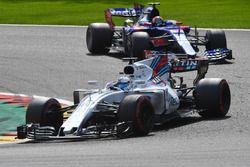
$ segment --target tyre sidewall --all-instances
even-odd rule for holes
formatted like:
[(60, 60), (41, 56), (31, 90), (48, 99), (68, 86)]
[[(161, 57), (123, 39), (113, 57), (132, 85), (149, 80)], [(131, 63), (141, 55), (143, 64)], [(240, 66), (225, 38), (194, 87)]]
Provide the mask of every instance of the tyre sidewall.
[[(146, 135), (150, 132), (153, 127), (153, 118), (154, 114), (153, 107), (148, 97), (141, 95), (127, 95), (122, 101), (119, 107), (118, 114), (118, 122), (132, 122), (134, 134), (137, 135)], [(147, 116), (146, 121), (144, 119), (143, 121), (143, 116)], [(143, 108), (141, 107), (147, 108), (147, 110), (142, 110)]]
[(59, 129), (63, 122), (63, 114), (59, 113), (58, 111), (61, 107), (60, 103), (55, 99), (51, 98), (52, 99), (42, 98), (34, 98), (29, 105), (27, 109), (26, 116), (26, 124), (35, 123), (41, 124), (39, 125), (42, 126), (52, 126), (57, 130)]
[(132, 57), (136, 57), (139, 59), (137, 60), (141, 60), (145, 59), (145, 55), (144, 50), (149, 50), (150, 48), (150, 38), (147, 32), (134, 32), (131, 36), (131, 41), (130, 52)]
[(205, 37), (206, 41), (207, 41), (205, 45), (206, 49), (206, 50), (210, 50), (222, 48), (227, 48), (226, 36), (224, 31), (222, 30), (208, 30), (206, 33)]
[(88, 50), (92, 53), (97, 54), (101, 54), (108, 53), (109, 51), (109, 47), (110, 47), (112, 43), (112, 39), (113, 35), (112, 31), (107, 23), (93, 23), (88, 26), (86, 34), (86, 42)]
[(202, 110), (203, 111), (198, 113), (204, 117), (224, 117), (228, 112), (230, 106), (231, 100), (230, 90), (226, 80), (217, 78), (210, 78), (208, 79), (202, 79), (198, 84), (195, 90), (195, 94), (196, 104), (197, 108)]

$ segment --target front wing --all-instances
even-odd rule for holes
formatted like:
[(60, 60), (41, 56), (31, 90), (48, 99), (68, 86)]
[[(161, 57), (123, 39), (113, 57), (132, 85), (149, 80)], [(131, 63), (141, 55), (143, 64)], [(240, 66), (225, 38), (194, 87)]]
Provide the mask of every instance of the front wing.
[(213, 62), (214, 61), (218, 61), (228, 59), (230, 60), (233, 59), (232, 54), (232, 50), (228, 49), (220, 48), (219, 49), (215, 49), (206, 51), (204, 53), (204, 57), (206, 57), (210, 60), (209, 61)]

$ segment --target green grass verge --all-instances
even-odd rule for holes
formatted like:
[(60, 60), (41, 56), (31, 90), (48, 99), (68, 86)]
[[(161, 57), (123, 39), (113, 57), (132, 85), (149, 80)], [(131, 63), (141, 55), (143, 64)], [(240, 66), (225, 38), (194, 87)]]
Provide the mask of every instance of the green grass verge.
[(17, 125), (18, 126), (23, 125), (25, 122), (25, 118), (26, 108), (18, 105), (5, 103), (4, 102), (0, 102), (0, 135), (2, 135), (11, 132), (16, 132)]
[[(0, 0), (0, 24), (47, 24), (70, 25), (86, 25), (92, 22), (104, 22), (104, 11), (106, 8), (117, 7), (132, 7), (134, 2), (146, 4), (149, 1), (141, 0), (136, 1), (134, 0), (128, 0), (126, 1), (120, 0), (46, 0)], [(181, 21), (187, 25), (201, 27), (224, 28), (250, 28), (250, 0), (198, 0), (168, 0), (166, 1), (159, 1), (162, 3), (159, 7), (161, 15), (164, 19), (173, 19)], [(119, 24), (121, 24), (120, 20)]]

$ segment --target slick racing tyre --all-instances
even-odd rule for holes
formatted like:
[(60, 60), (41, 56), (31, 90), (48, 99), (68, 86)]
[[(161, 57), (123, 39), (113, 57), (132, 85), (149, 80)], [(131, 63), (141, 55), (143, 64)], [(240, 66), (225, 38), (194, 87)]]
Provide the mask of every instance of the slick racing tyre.
[(135, 135), (143, 136), (148, 134), (152, 129), (154, 124), (153, 120), (154, 114), (154, 109), (148, 97), (141, 95), (129, 95), (124, 98), (120, 104), (117, 115), (118, 117), (118, 122), (131, 122), (132, 124), (132, 130)]
[(93, 23), (89, 25), (87, 29), (86, 38), (87, 47), (89, 51), (90, 52), (94, 54), (103, 54), (108, 53), (110, 49), (108, 48), (111, 46), (112, 40), (112, 31), (107, 23)]
[(195, 96), (197, 108), (202, 112), (199, 112), (200, 115), (206, 118), (210, 118), (223, 117), (227, 114), (230, 107), (231, 100), (230, 89), (228, 84), (225, 79), (215, 78), (206, 78), (199, 81), (196, 88), (195, 89)]
[(39, 123), (41, 127), (42, 126), (51, 126), (55, 128), (55, 129), (57, 133), (59, 129), (63, 122), (63, 114), (58, 111), (61, 107), (60, 103), (55, 99), (51, 98), (52, 99), (42, 98), (34, 98), (29, 105), (27, 109), (26, 116), (26, 124), (33, 123)]
[(130, 50), (132, 58), (133, 57), (137, 57), (139, 59), (137, 60), (141, 60), (145, 59), (145, 55), (144, 50), (149, 50), (150, 44), (150, 38), (148, 34), (149, 33), (143, 32), (134, 32), (131, 36), (131, 47), (130, 45), (131, 50)]
[(227, 45), (225, 33), (223, 30), (208, 30), (206, 33), (205, 38), (206, 42), (205, 46), (207, 51), (208, 50), (211, 50), (221, 48), (227, 48)]

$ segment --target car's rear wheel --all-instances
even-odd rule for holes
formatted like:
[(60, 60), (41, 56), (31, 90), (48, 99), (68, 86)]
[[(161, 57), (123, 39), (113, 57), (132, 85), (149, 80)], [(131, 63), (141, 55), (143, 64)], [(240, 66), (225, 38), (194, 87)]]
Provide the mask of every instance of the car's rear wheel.
[(42, 98), (34, 98), (30, 103), (27, 109), (26, 116), (26, 122), (27, 124), (32, 123), (39, 123), (41, 127), (42, 126), (51, 126), (55, 128), (55, 129), (57, 133), (59, 129), (63, 122), (63, 114), (60, 112), (59, 111), (61, 108), (61, 106), (59, 102), (55, 99), (51, 98), (52, 99)]
[(211, 50), (221, 48), (227, 48), (226, 36), (224, 31), (222, 30), (208, 30), (206, 33), (205, 38), (206, 42), (205, 46), (207, 51), (208, 50)]
[(118, 117), (118, 122), (131, 122), (132, 124), (132, 129), (134, 134), (137, 135), (141, 136), (146, 135), (152, 130), (154, 123), (154, 119), (153, 121), (154, 115), (154, 109), (148, 97), (141, 95), (129, 95), (124, 98), (120, 104), (117, 115)]
[(89, 51), (90, 52), (94, 54), (104, 54), (108, 53), (110, 49), (108, 48), (111, 46), (113, 33), (112, 32), (112, 31), (107, 23), (93, 23), (89, 25), (87, 29), (86, 38), (87, 47)]
[(132, 58), (133, 57), (137, 57), (139, 59), (137, 60), (141, 60), (145, 59), (145, 55), (144, 50), (149, 50), (150, 46), (150, 38), (147, 32), (134, 32), (131, 36), (131, 45), (130, 50)]
[(230, 107), (231, 99), (230, 89), (228, 84), (226, 80), (219, 78), (206, 78), (199, 81), (196, 88), (195, 89), (195, 96), (197, 108), (202, 112), (199, 112), (200, 115), (206, 118), (217, 117), (223, 117), (227, 114)]

